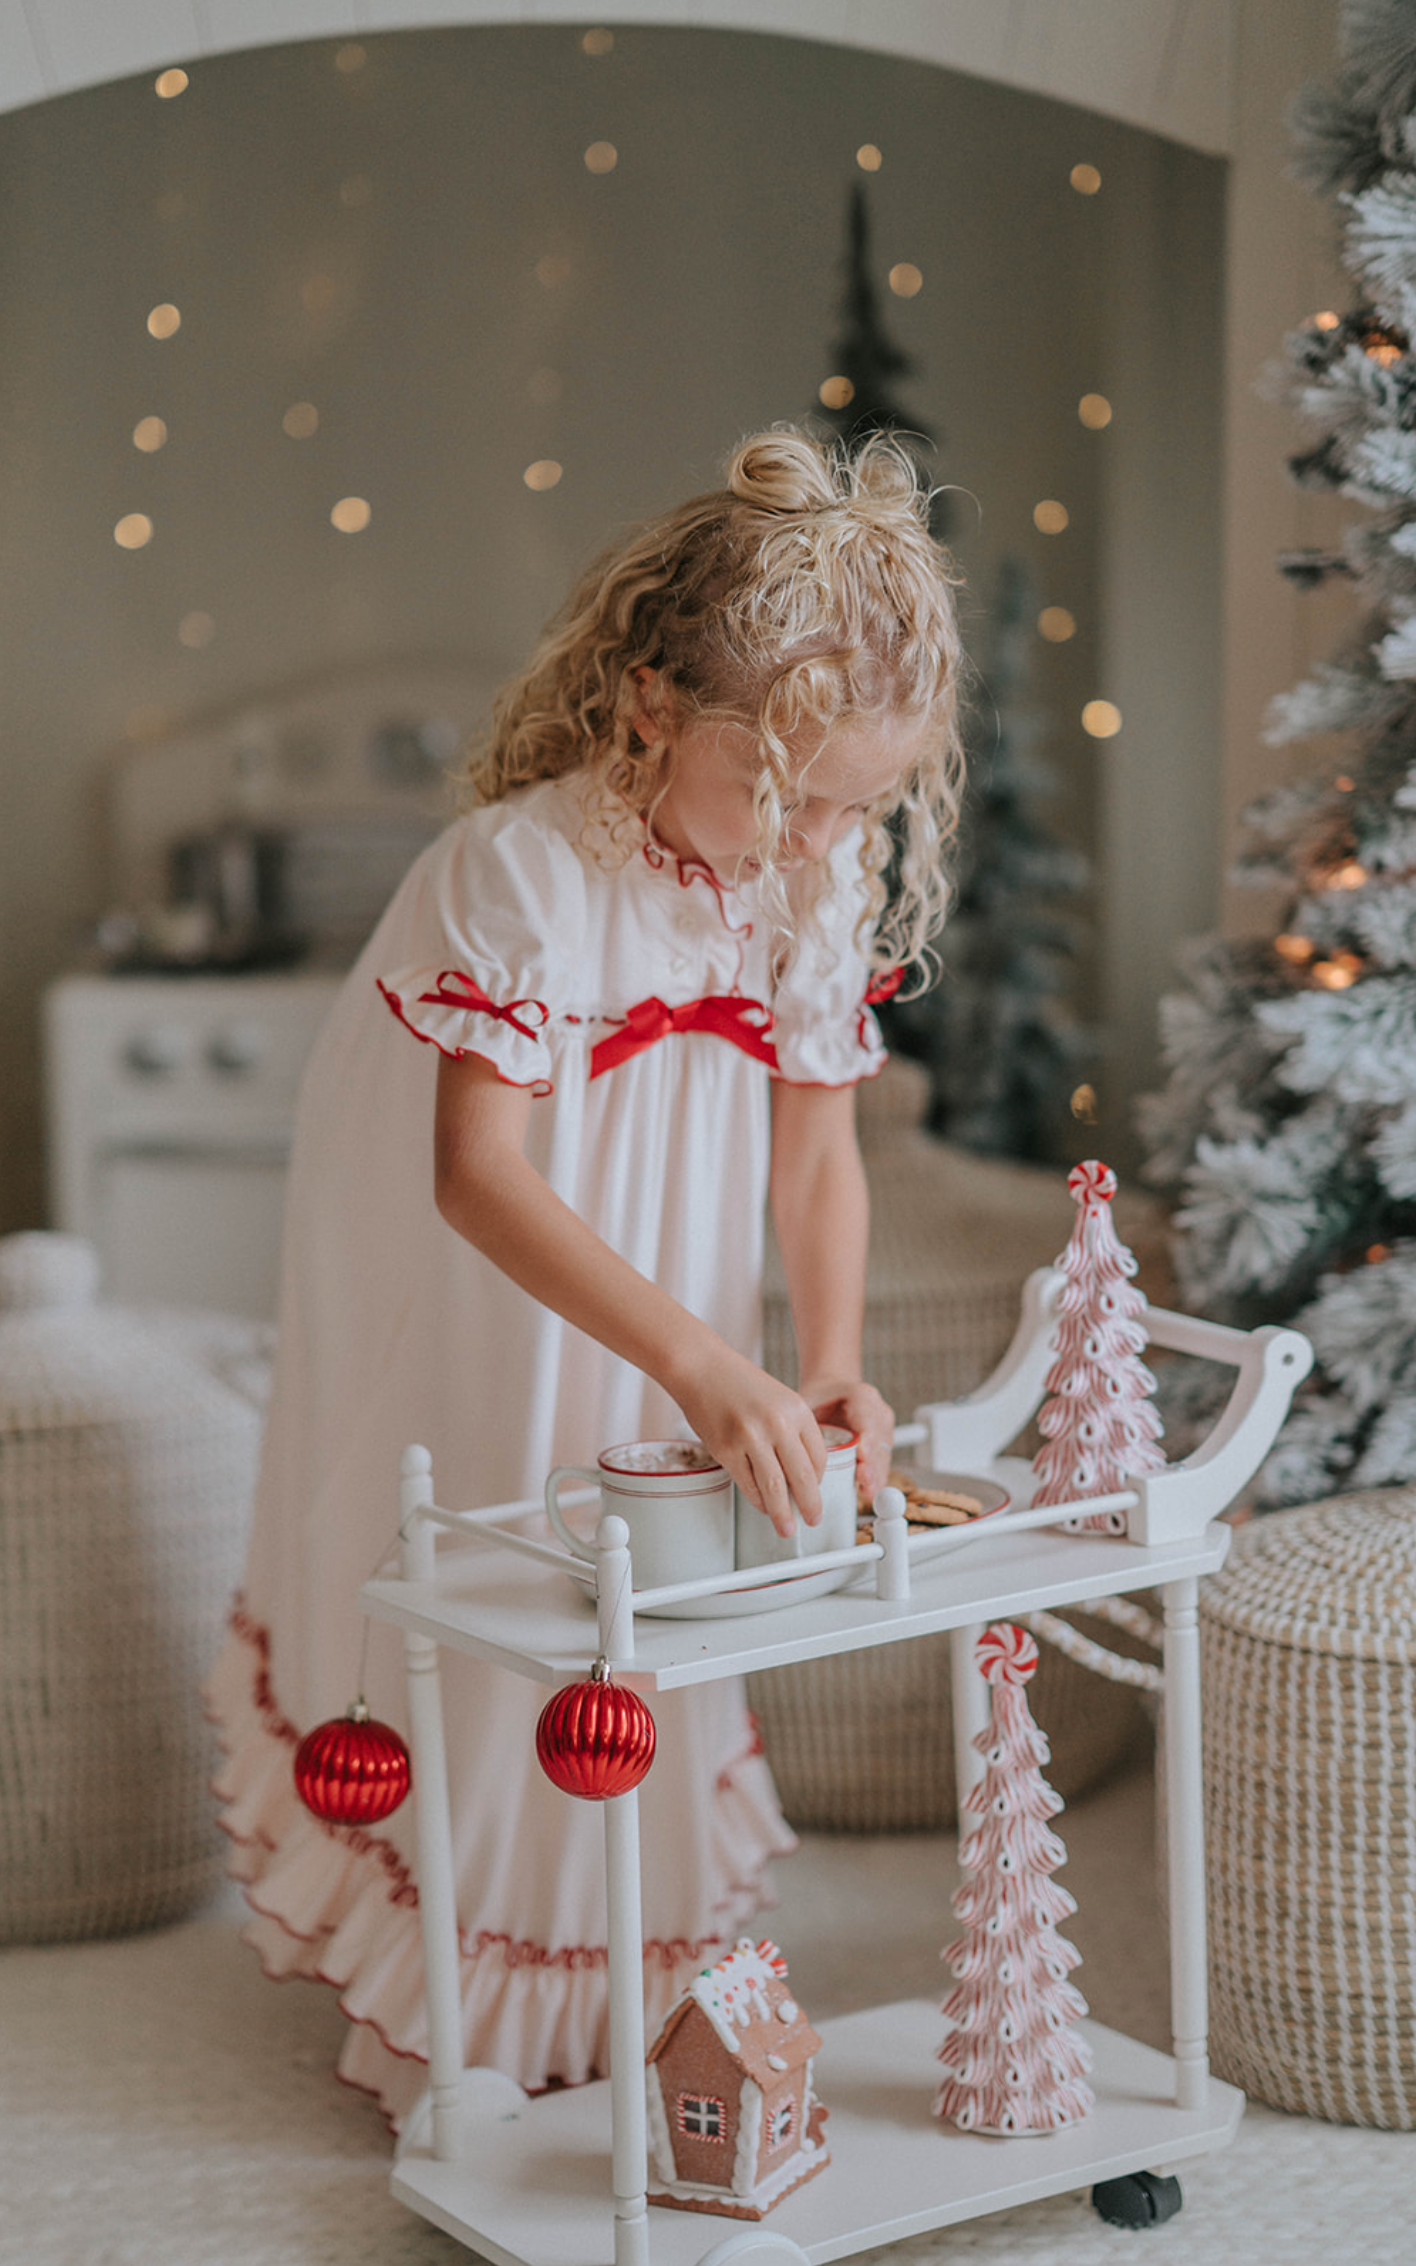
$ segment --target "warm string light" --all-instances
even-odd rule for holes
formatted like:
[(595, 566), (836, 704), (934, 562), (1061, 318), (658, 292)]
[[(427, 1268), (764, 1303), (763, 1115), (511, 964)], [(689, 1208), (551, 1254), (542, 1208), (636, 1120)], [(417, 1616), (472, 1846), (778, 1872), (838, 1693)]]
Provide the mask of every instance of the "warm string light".
[(346, 42), (337, 49), (333, 58), (334, 69), (342, 76), (352, 76), (364, 68), (368, 60), (367, 51), (359, 42)]
[(1316, 948), (1309, 939), (1295, 932), (1284, 932), (1274, 938), (1273, 947), (1279, 956), (1294, 966), (1305, 967), (1315, 956)]
[(549, 459), (535, 460), (526, 467), (522, 475), (524, 483), (531, 491), (540, 492), (549, 490), (558, 485), (563, 476), (563, 467), (559, 462)]
[(1349, 858), (1326, 877), (1326, 887), (1342, 890), (1353, 890), (1363, 887), (1370, 877), (1367, 870), (1356, 858)]
[(1333, 310), (1324, 310), (1314, 315), (1311, 319), (1313, 327), (1323, 332), (1330, 332), (1338, 328), (1340, 323), (1340, 316)]
[(1089, 1083), (1082, 1083), (1073, 1090), (1069, 1105), (1072, 1116), (1080, 1122), (1090, 1125), (1097, 1123), (1097, 1097), (1094, 1087)]
[(165, 69), (158, 75), (154, 83), (155, 91), (161, 100), (169, 100), (181, 95), (187, 88), (190, 82), (187, 72), (179, 67)]
[(924, 279), (921, 270), (912, 263), (902, 262), (891, 267), (888, 276), (889, 287), (895, 295), (906, 298), (916, 296), (922, 288)]
[(341, 499), (332, 507), (330, 514), (331, 523), (339, 531), (346, 534), (355, 534), (363, 531), (369, 526), (372, 516), (372, 507), (366, 499), (358, 496), (349, 496)]
[(173, 303), (160, 303), (151, 309), (146, 319), (146, 326), (149, 333), (154, 339), (165, 340), (175, 335), (181, 326), (182, 317), (179, 309)]
[(877, 145), (868, 142), (861, 145), (855, 153), (855, 161), (860, 169), (867, 172), (875, 172), (881, 169), (883, 162), (882, 152)]
[(1377, 1241), (1367, 1248), (1364, 1255), (1365, 1263), (1369, 1265), (1381, 1264), (1392, 1257), (1392, 1246)]
[(1074, 636), (1077, 626), (1075, 619), (1066, 608), (1054, 605), (1044, 608), (1038, 616), (1037, 626), (1040, 633), (1047, 641), (1057, 643), (1066, 642)]
[(1312, 963), (1309, 972), (1314, 983), (1321, 988), (1332, 991), (1344, 990), (1353, 984), (1362, 971), (1363, 964), (1359, 956), (1349, 951), (1340, 951)]
[(154, 531), (153, 522), (146, 514), (134, 512), (123, 516), (116, 524), (113, 531), (113, 538), (116, 544), (127, 550), (137, 550), (143, 548), (151, 541)]
[(843, 375), (834, 375), (823, 381), (818, 390), (818, 397), (823, 406), (836, 410), (844, 408), (854, 399), (855, 387), (851, 380)]
[(1095, 195), (1101, 187), (1102, 177), (1097, 168), (1089, 163), (1079, 163), (1072, 168), (1069, 177), (1071, 187), (1078, 193), (1087, 196)]
[(1070, 523), (1070, 515), (1065, 505), (1054, 499), (1043, 499), (1036, 504), (1033, 510), (1033, 522), (1038, 531), (1048, 535), (1057, 535), (1064, 531)]
[(1088, 393), (1081, 397), (1077, 411), (1080, 422), (1089, 430), (1102, 430), (1111, 422), (1113, 414), (1112, 406), (1108, 399), (1099, 393)]
[(319, 423), (319, 414), (316, 405), (307, 401), (300, 401), (289, 405), (282, 418), (282, 429), (288, 437), (298, 440), (308, 439), (316, 433)]
[(1344, 794), (1353, 792), (1355, 783), (1350, 776), (1343, 774), (1337, 776), (1333, 783), (1335, 790)]
[(1089, 736), (1100, 739), (1115, 736), (1122, 729), (1122, 717), (1119, 708), (1107, 700), (1092, 700), (1085, 705), (1081, 713), (1082, 726)]
[(596, 58), (602, 57), (612, 52), (615, 42), (614, 32), (606, 27), (592, 27), (583, 34), (580, 43), (583, 52), (588, 56)]
[(618, 162), (618, 151), (614, 144), (604, 140), (594, 142), (584, 151), (584, 163), (588, 171), (596, 175), (604, 175), (614, 170)]
[(168, 437), (168, 428), (161, 416), (149, 415), (139, 420), (133, 431), (132, 437), (133, 445), (142, 453), (155, 453), (166, 444)]

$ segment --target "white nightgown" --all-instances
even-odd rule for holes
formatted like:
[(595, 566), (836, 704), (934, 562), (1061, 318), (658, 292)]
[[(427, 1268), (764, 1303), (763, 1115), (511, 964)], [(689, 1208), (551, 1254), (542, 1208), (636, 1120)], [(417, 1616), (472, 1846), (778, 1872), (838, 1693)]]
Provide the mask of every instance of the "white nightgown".
[[(439, 1501), (465, 1507), (538, 1494), (553, 1464), (591, 1461), (604, 1444), (688, 1430), (662, 1389), (523, 1293), (442, 1221), (432, 1198), (433, 1114), (438, 1055), (480, 1055), (507, 1081), (535, 1091), (526, 1153), (551, 1186), (617, 1251), (752, 1358), (760, 1353), (760, 1274), (771, 1077), (838, 1087), (876, 1072), (884, 1060), (855, 926), (862, 904), (855, 833), (837, 847), (822, 931), (777, 984), (767, 926), (743, 894), (649, 840), (609, 869), (590, 849), (576, 782), (537, 783), (453, 823), (412, 868), (337, 1000), (306, 1073), (287, 1200), (277, 1372), (245, 1592), (208, 1693), (227, 1753), (217, 1790), (254, 1917), (247, 1930), (270, 1973), (320, 1976), (337, 1986), (351, 2023), (340, 2074), (375, 2092), (396, 2121), (424, 2087), (426, 2047), (410, 1805), (370, 1832), (321, 1824), (299, 1806), (290, 1773), (294, 1740), (355, 1696), (364, 1630), (355, 1595), (395, 1541), (398, 1456), (415, 1439), (431, 1448)], [(540, 1773), (532, 1738), (545, 1693), (528, 1679), (444, 1653), (468, 2061), (500, 2066), (529, 2087), (588, 2078), (608, 2062), (602, 1827), (597, 1806), (565, 1798)], [(642, 1790), (647, 2020), (653, 2028), (691, 1973), (733, 1941), (761, 1899), (764, 1864), (791, 1846), (738, 1682), (655, 1696), (659, 1757)], [(374, 1715), (405, 1726), (401, 1638), (373, 1623), (362, 1686)]]

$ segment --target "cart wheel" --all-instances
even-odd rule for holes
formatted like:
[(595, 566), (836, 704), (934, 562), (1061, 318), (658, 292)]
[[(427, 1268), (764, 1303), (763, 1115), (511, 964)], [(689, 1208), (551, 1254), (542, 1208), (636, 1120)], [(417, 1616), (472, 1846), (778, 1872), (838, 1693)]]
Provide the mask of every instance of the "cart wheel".
[(1144, 2228), (1163, 2223), (1177, 2215), (1182, 2206), (1182, 2191), (1177, 2178), (1143, 2171), (1097, 2184), (1093, 2189), (1091, 2198), (1094, 2209), (1109, 2224), (1130, 2229)]

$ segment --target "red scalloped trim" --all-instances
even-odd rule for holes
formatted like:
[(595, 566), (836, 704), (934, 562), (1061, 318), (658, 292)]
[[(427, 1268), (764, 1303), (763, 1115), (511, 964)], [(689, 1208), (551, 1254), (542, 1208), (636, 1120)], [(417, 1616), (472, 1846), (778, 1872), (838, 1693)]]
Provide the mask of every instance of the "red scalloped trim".
[[(470, 1057), (486, 1062), (499, 1082), (523, 1091), (529, 1090), (538, 1098), (548, 1096), (554, 1092), (553, 1082), (545, 1079), (518, 1081), (506, 1077), (493, 1059), (478, 1049), (469, 1047), (448, 1047), (430, 1034), (420, 1030), (407, 1014), (399, 997), (386, 986), (381, 978), (375, 978), (377, 987), (393, 1014), (420, 1042), (433, 1045), (445, 1059), (461, 1061)], [(457, 1003), (469, 1012), (464, 1003)]]
[(729, 934), (746, 940), (753, 934), (753, 923), (746, 917), (736, 925), (729, 919), (727, 908), (728, 886), (707, 861), (694, 855), (684, 857), (650, 834), (644, 843), (642, 853), (649, 867), (657, 873), (665, 870), (671, 859), (675, 867), (678, 886), (686, 890), (696, 881), (704, 881), (713, 893), (722, 924)]

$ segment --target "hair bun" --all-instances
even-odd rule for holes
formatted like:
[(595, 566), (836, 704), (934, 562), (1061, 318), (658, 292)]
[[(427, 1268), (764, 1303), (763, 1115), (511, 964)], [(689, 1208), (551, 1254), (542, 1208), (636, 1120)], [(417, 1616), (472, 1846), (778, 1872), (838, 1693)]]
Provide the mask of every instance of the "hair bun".
[(740, 445), (730, 460), (727, 473), (727, 489), (740, 501), (761, 511), (788, 514), (802, 514), (834, 507), (840, 500), (828, 457), (821, 447), (802, 434), (785, 431), (756, 435)]

